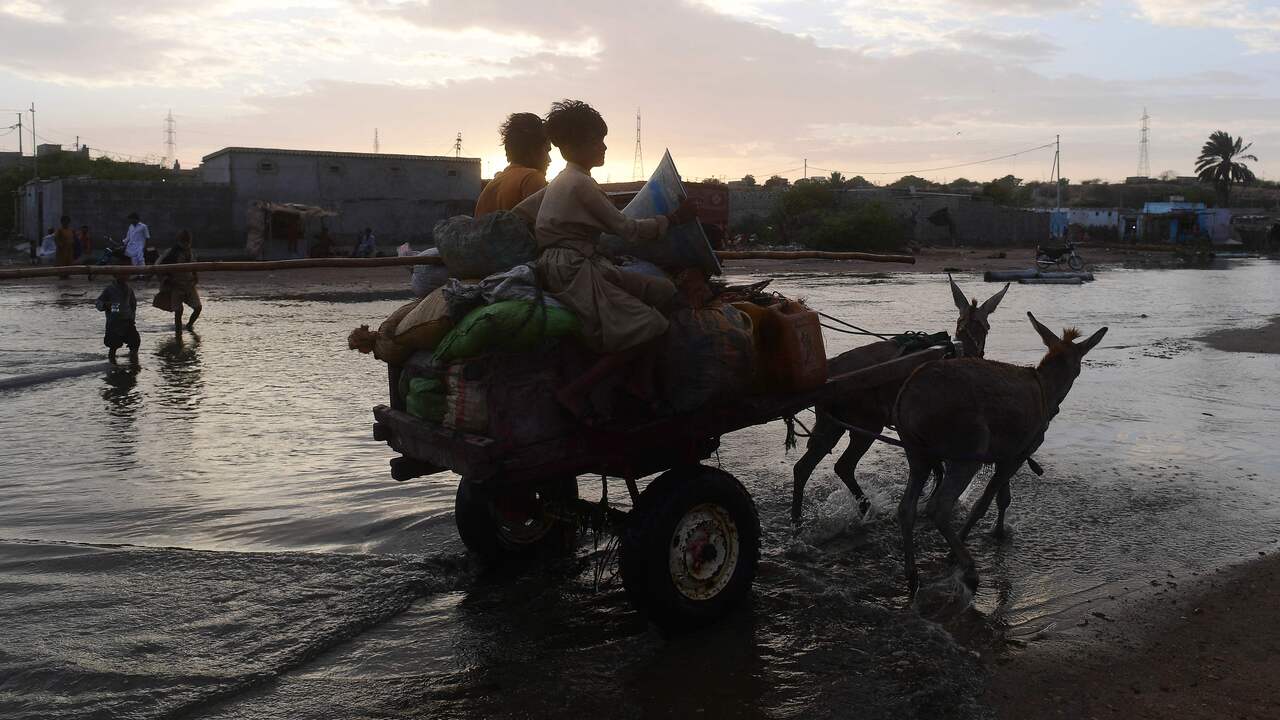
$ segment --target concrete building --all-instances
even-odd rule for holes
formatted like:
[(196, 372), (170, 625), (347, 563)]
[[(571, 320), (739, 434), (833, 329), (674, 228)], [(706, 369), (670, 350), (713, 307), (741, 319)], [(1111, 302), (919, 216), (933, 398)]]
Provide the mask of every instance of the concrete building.
[(30, 163), (28, 157), (21, 153), (16, 151), (2, 151), (0, 154), (0, 169), (5, 169), (17, 166), (24, 163)]
[[(435, 223), (457, 214), (471, 214), (481, 188), (481, 162), (478, 158), (352, 153), (237, 147), (228, 147), (204, 157), (200, 170), (204, 182), (228, 185), (231, 196), (231, 235), (242, 248), (246, 238), (251, 208), (256, 202), (288, 203), (317, 207), (337, 214), (326, 221), (330, 232), (340, 244), (351, 244), (365, 227), (372, 228), (383, 253), (404, 241), (420, 245), (429, 242)], [(267, 256), (280, 254), (280, 248), (271, 244), (266, 250)]]
[(55, 178), (28, 182), (18, 191), (20, 222), (24, 239), (37, 242), (49, 227), (57, 227), (62, 214), (69, 215), (75, 228), (88, 224), (97, 244), (108, 235), (118, 242), (124, 237), (129, 212), (137, 212), (150, 230), (155, 248), (167, 248), (179, 230), (188, 229), (194, 233), (198, 248), (216, 247), (231, 236), (231, 192), (227, 185), (184, 182), (100, 180), (88, 178)]

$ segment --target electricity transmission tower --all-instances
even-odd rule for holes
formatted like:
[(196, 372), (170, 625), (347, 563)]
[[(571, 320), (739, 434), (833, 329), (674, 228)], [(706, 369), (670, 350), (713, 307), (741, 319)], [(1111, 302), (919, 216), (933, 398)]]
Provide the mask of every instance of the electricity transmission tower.
[(166, 150), (165, 154), (164, 165), (167, 168), (172, 168), (176, 160), (176, 121), (170, 108), (165, 120), (165, 146)]
[(1145, 106), (1141, 120), (1141, 124), (1139, 146), (1139, 158), (1138, 163), (1137, 176), (1145, 178), (1150, 176), (1149, 151), (1148, 149), (1149, 141), (1148, 137), (1150, 116), (1148, 114)]
[(637, 107), (636, 120), (636, 135), (633, 162), (633, 181), (637, 181), (643, 179), (643, 164), (641, 142), (641, 118), (640, 109)]

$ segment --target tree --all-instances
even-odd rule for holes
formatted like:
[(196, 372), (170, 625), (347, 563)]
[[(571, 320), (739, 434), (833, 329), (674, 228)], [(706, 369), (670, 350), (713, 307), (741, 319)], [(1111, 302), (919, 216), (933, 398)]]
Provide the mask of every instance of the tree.
[(757, 182), (754, 176), (750, 174), (747, 174), (742, 177), (740, 181), (739, 181), (741, 185), (749, 187), (753, 187), (757, 186)]
[(790, 183), (787, 179), (777, 175), (773, 175), (766, 180), (764, 184), (764, 188), (769, 189), (784, 189), (790, 185)]
[(982, 194), (992, 199), (996, 204), (1012, 206), (1025, 206), (1030, 199), (1031, 191), (1022, 187), (1022, 179), (1009, 175), (1000, 178), (983, 184)]
[(845, 188), (846, 180), (842, 173), (838, 171), (832, 171), (827, 181), (831, 189), (838, 190)]
[(907, 175), (902, 177), (898, 180), (888, 185), (888, 187), (898, 189), (918, 188), (923, 189), (931, 187), (934, 184), (923, 178), (912, 175)]
[(873, 183), (862, 176), (859, 175), (844, 181), (844, 187), (852, 189), (865, 189), (875, 187)]
[(1246, 153), (1253, 143), (1244, 144), (1241, 137), (1232, 138), (1230, 134), (1220, 130), (1212, 133), (1204, 145), (1197, 160), (1196, 171), (1201, 182), (1212, 184), (1217, 190), (1221, 198), (1223, 206), (1229, 206), (1231, 185), (1238, 183), (1248, 185), (1256, 181), (1256, 175), (1242, 162), (1246, 160), (1257, 162), (1257, 157)]

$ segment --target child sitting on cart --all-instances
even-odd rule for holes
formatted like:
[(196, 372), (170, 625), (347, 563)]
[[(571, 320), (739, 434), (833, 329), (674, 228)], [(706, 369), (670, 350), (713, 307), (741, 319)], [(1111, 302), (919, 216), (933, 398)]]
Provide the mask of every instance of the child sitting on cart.
[[(581, 101), (567, 100), (553, 104), (545, 124), (546, 135), (569, 165), (543, 189), (523, 201), (513, 211), (533, 222), (539, 255), (535, 265), (540, 284), (553, 297), (571, 309), (581, 320), (585, 345), (602, 355), (596, 365), (557, 392), (557, 401), (586, 422), (593, 422), (588, 395), (594, 385), (634, 364), (668, 328), (665, 312), (678, 294), (668, 279), (620, 271), (598, 246), (601, 233), (608, 232), (629, 241), (655, 241), (663, 238), (670, 226), (696, 220), (696, 206), (687, 199), (671, 214), (641, 219), (628, 218), (617, 209), (590, 175), (590, 169), (604, 165), (607, 124), (596, 110)], [(639, 368), (631, 375), (639, 383), (650, 383), (652, 372)]]

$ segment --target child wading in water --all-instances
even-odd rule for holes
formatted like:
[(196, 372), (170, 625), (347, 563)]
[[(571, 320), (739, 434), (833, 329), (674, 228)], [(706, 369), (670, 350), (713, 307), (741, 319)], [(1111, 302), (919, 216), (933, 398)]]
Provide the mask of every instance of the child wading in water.
[(131, 361), (136, 361), (138, 357), (140, 339), (135, 323), (137, 302), (126, 275), (118, 275), (103, 291), (96, 302), (96, 309), (107, 314), (104, 341), (109, 350), (108, 358), (114, 362), (118, 348), (124, 345), (129, 346), (129, 357)]
[[(553, 104), (544, 126), (547, 139), (559, 149), (568, 166), (542, 190), (523, 201), (513, 211), (533, 222), (539, 254), (536, 265), (539, 282), (548, 293), (571, 309), (582, 321), (584, 343), (602, 356), (592, 368), (558, 392), (556, 400), (588, 424), (599, 419), (592, 416), (588, 395), (594, 385), (651, 355), (653, 342), (667, 331), (668, 323), (663, 311), (670, 308), (678, 292), (668, 279), (623, 272), (597, 248), (601, 233), (608, 232), (630, 241), (655, 241), (663, 238), (670, 226), (696, 220), (696, 206), (686, 199), (674, 213), (636, 220), (621, 213), (589, 174), (591, 168), (604, 165), (607, 125), (599, 113), (584, 102), (567, 100)], [(652, 400), (652, 368), (636, 367), (631, 374), (631, 388), (641, 395)]]

